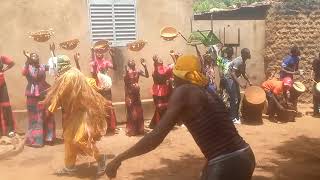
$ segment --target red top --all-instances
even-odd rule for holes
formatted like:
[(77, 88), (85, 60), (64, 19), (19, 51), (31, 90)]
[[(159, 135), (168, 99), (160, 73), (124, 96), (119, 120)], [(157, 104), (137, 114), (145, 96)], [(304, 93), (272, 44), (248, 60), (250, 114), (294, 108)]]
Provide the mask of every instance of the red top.
[(4, 73), (2, 72), (3, 66), (3, 64), (8, 65), (12, 63), (13, 61), (10, 57), (2, 55), (1, 57), (0, 55), (0, 67), (1, 65), (0, 70), (1, 68), (0, 75), (0, 86), (2, 86), (5, 82)]
[(98, 72), (103, 70), (108, 71), (109, 68), (113, 68), (113, 65), (110, 59), (106, 60), (105, 58), (99, 59), (97, 58), (90, 63), (91, 69), (91, 73), (97, 74)]
[(126, 73), (124, 77), (125, 88), (125, 92), (127, 95), (131, 94), (129, 95), (139, 94), (140, 92), (140, 88), (139, 83), (138, 85), (140, 74), (143, 73), (139, 70), (135, 69), (136, 70), (129, 69)]
[(268, 80), (264, 82), (263, 81), (262, 88), (266, 91), (270, 91), (276, 95), (280, 95), (283, 91), (283, 82), (275, 79), (271, 79), (273, 80)]
[(152, 77), (153, 75), (153, 80), (154, 82), (152, 90), (152, 95), (157, 96), (166, 96), (170, 94), (171, 90), (171, 86), (168, 82), (172, 77), (173, 79), (173, 70), (172, 66), (159, 65), (155, 65), (155, 67)]

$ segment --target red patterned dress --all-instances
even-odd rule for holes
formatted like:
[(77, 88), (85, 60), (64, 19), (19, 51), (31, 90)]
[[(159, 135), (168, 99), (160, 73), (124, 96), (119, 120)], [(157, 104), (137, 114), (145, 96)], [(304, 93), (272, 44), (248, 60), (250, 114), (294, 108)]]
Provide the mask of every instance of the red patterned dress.
[(173, 70), (172, 66), (166, 66), (162, 64), (155, 64), (154, 67), (153, 77), (154, 85), (153, 83), (152, 93), (155, 106), (155, 111), (153, 117), (149, 126), (152, 129), (158, 124), (161, 118), (164, 114), (166, 112), (169, 99), (170, 95), (172, 91), (172, 86), (169, 80), (173, 78), (173, 75), (172, 70)]
[(5, 80), (4, 74), (2, 71), (4, 65), (8, 65), (12, 63), (12, 59), (6, 56), (0, 56), (0, 103), (0, 137), (2, 136), (6, 136), (11, 132), (15, 132), (15, 121), (13, 117), (10, 101)]
[[(91, 68), (91, 72), (94, 76), (96, 80), (97, 83), (99, 83), (99, 81), (97, 77), (98, 72), (103, 72), (108, 73), (109, 68), (113, 68), (113, 64), (112, 64), (111, 60), (107, 60), (103, 58), (102, 59), (98, 59), (96, 56), (96, 59), (90, 63)], [(110, 116), (111, 117), (107, 118), (107, 132), (109, 132), (114, 133), (116, 129), (117, 123), (115, 111), (113, 108), (109, 110), (110, 112)], [(104, 90), (100, 92), (101, 95), (107, 99), (107, 100), (112, 101), (112, 93), (111, 89), (107, 89), (109, 90)], [(98, 86), (100, 85), (98, 84), (97, 84)]]
[(144, 73), (143, 72), (139, 70), (128, 69), (124, 77), (125, 89), (125, 100), (127, 115), (127, 135), (132, 136), (139, 135), (144, 133), (144, 121), (143, 110), (141, 102), (140, 93), (140, 88), (139, 83), (138, 85), (140, 75)]

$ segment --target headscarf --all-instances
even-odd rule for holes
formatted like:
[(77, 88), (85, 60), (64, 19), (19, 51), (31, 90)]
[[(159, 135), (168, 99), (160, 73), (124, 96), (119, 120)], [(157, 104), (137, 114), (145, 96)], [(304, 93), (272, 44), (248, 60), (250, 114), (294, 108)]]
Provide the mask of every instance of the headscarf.
[(64, 55), (58, 55), (57, 58), (57, 72), (58, 76), (62, 75), (62, 74), (71, 69), (72, 66), (71, 65), (70, 58), (68, 56)]
[(208, 81), (206, 77), (201, 73), (201, 65), (197, 57), (193, 55), (184, 55), (179, 57), (176, 63), (173, 71), (174, 75), (184, 80), (188, 81), (193, 84), (195, 84), (199, 86), (204, 86), (208, 85)]

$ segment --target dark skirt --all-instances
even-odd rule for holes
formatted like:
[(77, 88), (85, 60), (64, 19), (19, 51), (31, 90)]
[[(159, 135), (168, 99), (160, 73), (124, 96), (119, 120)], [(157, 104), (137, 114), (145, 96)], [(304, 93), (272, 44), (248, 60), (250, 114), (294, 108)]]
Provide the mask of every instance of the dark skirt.
[(48, 111), (45, 107), (44, 104), (40, 103), (41, 98), (37, 97), (27, 97), (28, 122), (28, 131), (26, 137), (26, 145), (34, 147), (42, 147), (46, 141), (48, 143), (53, 143), (56, 137), (55, 127), (55, 123), (53, 114)]
[(155, 107), (155, 111), (152, 119), (149, 125), (149, 128), (153, 129), (160, 121), (161, 118), (165, 113), (167, 109), (169, 98), (168, 96), (153, 96), (154, 103)]
[(133, 93), (135, 94), (126, 94), (126, 108), (127, 114), (126, 112), (127, 118), (127, 126), (126, 124), (127, 130), (127, 135), (129, 136), (133, 136), (140, 135), (144, 133), (144, 122), (143, 111), (140, 96), (140, 94)]
[[(117, 123), (116, 116), (114, 108), (113, 108), (108, 111), (111, 111), (107, 114), (111, 115), (107, 118), (106, 122), (107, 120), (107, 133), (109, 132), (114, 133), (116, 129)], [(106, 99), (110, 101), (112, 101), (112, 94), (111, 90), (112, 89), (108, 90), (101, 91), (101, 95)]]
[(256, 163), (255, 162), (255, 157), (250, 147), (245, 148), (226, 155), (222, 155), (214, 159), (209, 161), (207, 165), (203, 170), (201, 180), (251, 180), (252, 175), (254, 171)]
[(11, 132), (15, 132), (15, 126), (16, 124), (13, 115), (11, 107), (7, 89), (6, 83), (5, 83), (0, 86), (0, 136), (6, 136)]

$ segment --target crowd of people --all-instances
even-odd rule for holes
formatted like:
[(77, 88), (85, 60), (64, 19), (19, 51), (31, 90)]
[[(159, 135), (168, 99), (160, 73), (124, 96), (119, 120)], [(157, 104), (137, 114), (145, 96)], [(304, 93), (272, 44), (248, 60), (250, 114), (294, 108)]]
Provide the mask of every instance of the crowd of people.
[[(62, 115), (63, 136), (65, 147), (65, 167), (57, 171), (57, 175), (73, 175), (76, 171), (76, 163), (77, 155), (82, 154), (94, 157), (98, 163), (97, 175), (102, 175), (105, 171), (109, 177), (115, 177), (119, 167), (124, 160), (144, 154), (156, 148), (173, 128), (177, 124), (183, 123), (187, 127), (206, 158), (208, 162), (203, 170), (202, 179), (250, 179), (255, 167), (254, 155), (250, 147), (237, 132), (234, 124), (241, 124), (239, 112), (241, 98), (240, 89), (252, 84), (246, 73), (246, 63), (251, 57), (250, 49), (242, 48), (240, 57), (234, 57), (234, 51), (232, 47), (222, 48), (218, 46), (211, 46), (203, 55), (195, 45), (198, 56), (181, 54), (170, 51), (173, 62), (168, 67), (158, 55), (152, 56), (154, 69), (152, 73), (153, 82), (152, 93), (155, 107), (155, 111), (149, 127), (152, 131), (148, 133), (135, 145), (119, 155), (106, 166), (106, 156), (99, 152), (96, 143), (105, 134), (113, 134), (117, 132), (117, 120), (115, 111), (112, 105), (112, 81), (109, 71), (118, 69), (112, 48), (108, 52), (108, 56), (98, 49), (91, 48), (92, 58), (90, 62), (91, 77), (86, 77), (82, 72), (79, 64), (80, 54), (76, 53), (73, 58), (77, 67), (72, 67), (70, 58), (65, 55), (56, 55), (54, 43), (49, 45), (52, 56), (47, 64), (40, 64), (39, 56), (35, 53), (23, 52), (26, 58), (25, 65), (22, 70), (22, 75), (26, 77), (28, 83), (25, 92), (28, 115), (28, 130), (26, 134), (26, 145), (34, 147), (41, 147), (47, 144), (53, 145), (56, 138), (54, 116), (54, 112), (61, 107)], [(259, 86), (265, 90), (268, 103), (268, 114), (271, 121), (275, 121), (282, 112), (297, 112), (297, 99), (302, 91), (299, 82), (295, 82), (293, 74), (299, 74), (299, 60), (300, 52), (298, 47), (294, 46), (290, 51), (290, 55), (283, 60), (280, 79), (271, 79), (264, 82)], [(130, 59), (124, 69), (125, 101), (127, 124), (126, 134), (130, 136), (143, 135), (145, 132), (143, 110), (141, 102), (139, 81), (139, 77), (149, 78), (149, 73), (145, 58), (140, 60), (141, 69), (137, 67), (134, 60)], [(4, 78), (4, 73), (15, 65), (13, 60), (6, 56), (0, 56), (0, 94), (1, 136), (15, 136), (15, 121), (13, 117), (6, 85)], [(318, 82), (320, 78), (320, 60), (316, 59), (313, 64), (314, 72), (314, 81)], [(314, 114), (319, 115), (320, 97), (315, 93), (314, 100)], [(56, 79), (51, 87), (46, 81), (46, 71)], [(221, 97), (224, 91), (228, 94), (228, 108)], [(243, 84), (239, 79), (242, 75), (248, 84)], [(220, 82), (216, 82), (218, 73)], [(315, 83), (315, 89), (320, 88)]]

